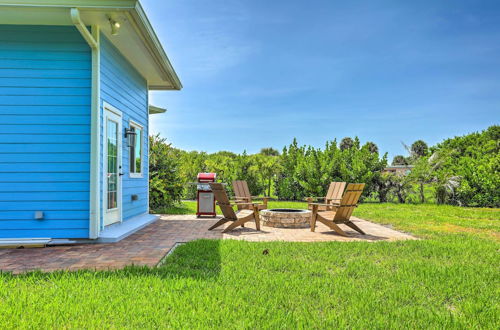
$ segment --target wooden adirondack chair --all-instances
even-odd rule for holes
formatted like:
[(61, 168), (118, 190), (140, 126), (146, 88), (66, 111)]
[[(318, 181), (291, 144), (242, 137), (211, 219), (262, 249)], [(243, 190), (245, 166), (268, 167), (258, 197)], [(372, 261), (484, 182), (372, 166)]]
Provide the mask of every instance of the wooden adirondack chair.
[[(257, 204), (259, 210), (268, 209), (267, 205), (268, 203), (269, 197), (264, 197), (258, 198), (260, 197), (251, 196), (248, 186), (247, 182), (243, 180), (237, 180), (232, 182), (235, 198), (236, 201), (246, 203), (253, 203), (252, 199), (262, 199), (262, 203)], [(253, 205), (239, 205), (238, 208), (239, 210), (244, 209), (252, 209)]]
[[(210, 183), (210, 186), (214, 194), (214, 196), (222, 212), (224, 217), (211, 227), (208, 229), (211, 230), (220, 226), (228, 222), (233, 222), (228, 227), (223, 230), (223, 233), (230, 231), (239, 226), (243, 227), (245, 222), (251, 221), (255, 221), (256, 225), (256, 229), (260, 231), (260, 222), (259, 211), (256, 203), (249, 203), (241, 202), (231, 203), (223, 186), (221, 183)], [(233, 206), (237, 206), (240, 204), (244, 204), (251, 207), (253, 209), (245, 209), (234, 212)]]
[[(326, 195), (324, 199), (324, 205), (318, 206), (318, 210), (326, 211), (327, 210), (332, 210), (333, 207), (328, 205), (338, 206), (341, 200), (346, 184), (346, 182), (331, 182), (328, 190)], [(307, 199), (308, 205), (308, 209), (312, 210), (313, 206), (312, 205), (314, 199), (318, 199), (320, 197), (309, 197)]]
[(344, 224), (364, 235), (365, 234), (360, 228), (350, 221), (350, 218), (354, 209), (357, 205), (359, 199), (363, 191), (365, 184), (361, 183), (354, 183), (356, 184), (349, 183), (347, 188), (340, 202), (340, 206), (334, 206), (332, 211), (328, 211), (319, 212), (318, 207), (326, 204), (316, 203), (311, 203), (313, 207), (311, 218), (311, 231), (315, 232), (316, 220), (321, 222), (342, 236), (348, 236), (337, 224)]

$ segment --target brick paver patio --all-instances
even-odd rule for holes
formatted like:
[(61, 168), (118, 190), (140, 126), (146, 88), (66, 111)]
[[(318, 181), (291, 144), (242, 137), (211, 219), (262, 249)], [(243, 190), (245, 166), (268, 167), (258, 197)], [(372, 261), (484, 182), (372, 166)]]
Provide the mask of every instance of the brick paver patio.
[(35, 270), (49, 271), (64, 270), (94, 269), (98, 270), (119, 269), (131, 264), (138, 265), (155, 266), (176, 243), (189, 241), (201, 238), (214, 239), (232, 239), (254, 241), (289, 241), (308, 242), (331, 241), (387, 241), (415, 239), (417, 238), (368, 221), (352, 218), (357, 225), (369, 235), (362, 236), (344, 225), (340, 225), (351, 237), (342, 237), (329, 230), (320, 222), (314, 234), (308, 229), (296, 229), (274, 228), (262, 226), (260, 232), (256, 231), (254, 224), (249, 224), (244, 228), (239, 228), (232, 232), (222, 235), (222, 226), (213, 231), (206, 230), (218, 219), (197, 219), (192, 215), (163, 215), (160, 220), (119, 242), (110, 244), (84, 244), (69, 246), (53, 246), (44, 248), (22, 249), (0, 249), (0, 271), (19, 273)]

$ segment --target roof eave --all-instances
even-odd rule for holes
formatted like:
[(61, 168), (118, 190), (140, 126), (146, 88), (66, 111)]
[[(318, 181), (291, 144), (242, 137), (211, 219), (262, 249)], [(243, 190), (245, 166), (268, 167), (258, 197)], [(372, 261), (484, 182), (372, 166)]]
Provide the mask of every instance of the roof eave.
[(72, 1), (64, 0), (0, 0), (0, 7), (14, 7), (53, 8), (78, 8), (84, 10), (118, 10), (124, 12), (133, 23), (136, 32), (143, 42), (144, 47), (146, 48), (157, 69), (158, 74), (164, 82), (156, 81), (148, 86), (150, 90), (180, 90), (183, 86), (159, 40), (143, 8), (138, 0), (76, 0)]
[(150, 89), (155, 90), (181, 90), (183, 86), (165, 51), (145, 13), (139, 1), (137, 1), (135, 7), (135, 11), (131, 11), (132, 15), (142, 23), (138, 25), (139, 28), (143, 27), (146, 31), (141, 31), (150, 37), (145, 39), (150, 45), (159, 60), (158, 64), (162, 66), (164, 70), (164, 72), (168, 77), (173, 86), (174, 87), (156, 86), (150, 86)]
[(149, 105), (149, 114), (161, 114), (166, 112), (167, 110), (168, 109), (157, 107), (158, 106)]

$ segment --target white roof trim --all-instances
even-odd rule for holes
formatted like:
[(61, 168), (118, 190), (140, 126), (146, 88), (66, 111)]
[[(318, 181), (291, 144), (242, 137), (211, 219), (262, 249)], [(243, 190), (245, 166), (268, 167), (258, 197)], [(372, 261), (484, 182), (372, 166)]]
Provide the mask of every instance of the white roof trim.
[[(81, 14), (82, 21), (87, 25), (99, 25), (103, 34), (115, 45), (148, 82), (149, 90), (180, 90), (182, 85), (155, 32), (138, 0), (0, 0), (0, 23), (5, 24), (32, 25), (73, 25), (70, 15), (70, 8), (78, 8)], [(112, 36), (108, 19), (108, 15), (120, 22), (121, 26), (118, 36)]]

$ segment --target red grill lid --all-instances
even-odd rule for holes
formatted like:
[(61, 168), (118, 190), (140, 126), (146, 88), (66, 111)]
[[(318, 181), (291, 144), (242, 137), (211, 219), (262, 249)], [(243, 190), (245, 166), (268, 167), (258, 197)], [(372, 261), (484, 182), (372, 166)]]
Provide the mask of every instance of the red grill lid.
[(198, 183), (199, 182), (215, 182), (216, 178), (216, 173), (199, 173), (197, 176)]

